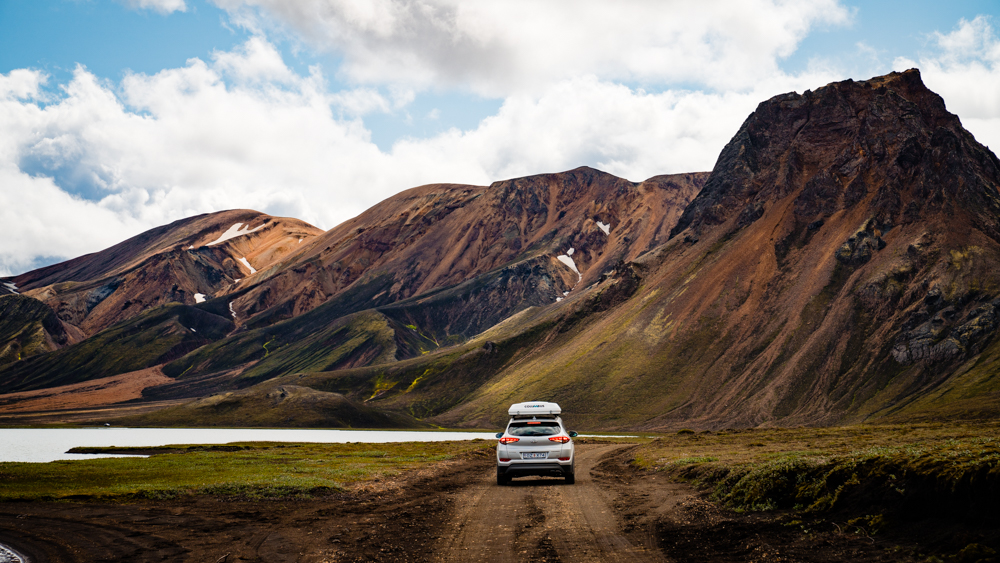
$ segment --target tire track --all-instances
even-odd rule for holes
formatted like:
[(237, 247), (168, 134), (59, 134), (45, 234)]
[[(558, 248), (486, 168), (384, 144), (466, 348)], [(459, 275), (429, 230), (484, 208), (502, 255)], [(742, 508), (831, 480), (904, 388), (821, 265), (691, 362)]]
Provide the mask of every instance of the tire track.
[(438, 543), (433, 560), (444, 562), (475, 561), (562, 561), (566, 562), (617, 561), (655, 562), (664, 560), (660, 554), (633, 544), (624, 536), (613, 507), (613, 499), (597, 485), (591, 474), (601, 458), (621, 447), (616, 445), (602, 445), (576, 449), (577, 480), (575, 485), (565, 485), (562, 479), (534, 478), (515, 480), (508, 486), (500, 487), (495, 484), (495, 469), (491, 467), (476, 483), (456, 496), (456, 512)]

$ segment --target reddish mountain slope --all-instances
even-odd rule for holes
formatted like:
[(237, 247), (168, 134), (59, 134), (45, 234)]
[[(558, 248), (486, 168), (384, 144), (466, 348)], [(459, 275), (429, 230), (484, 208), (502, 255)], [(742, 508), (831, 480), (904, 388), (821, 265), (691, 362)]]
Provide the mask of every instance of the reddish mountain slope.
[[(386, 304), (461, 283), (507, 265), (532, 260), (552, 276), (553, 282), (547, 289), (546, 302), (552, 302), (575, 287), (592, 283), (600, 274), (618, 261), (631, 259), (664, 241), (683, 209), (699, 190), (707, 174), (685, 174), (655, 177), (638, 184), (589, 168), (496, 182), (489, 187), (442, 184), (424, 186), (401, 192), (317, 238), (308, 248), (284, 261), (279, 271), (257, 283), (232, 303), (239, 320), (258, 326), (297, 316), (350, 290), (378, 279), (389, 280), (383, 293), (375, 296), (372, 306)], [(583, 278), (567, 266), (570, 259)]]
[(278, 261), (301, 248), (323, 231), (296, 219), (276, 218), (250, 210), (235, 210), (187, 218), (146, 232), (103, 251), (3, 280), (14, 285), (21, 294), (38, 299), (52, 308), (60, 319), (90, 335), (152, 308), (171, 302), (190, 304), (235, 290), (252, 282), (251, 266), (262, 275)]

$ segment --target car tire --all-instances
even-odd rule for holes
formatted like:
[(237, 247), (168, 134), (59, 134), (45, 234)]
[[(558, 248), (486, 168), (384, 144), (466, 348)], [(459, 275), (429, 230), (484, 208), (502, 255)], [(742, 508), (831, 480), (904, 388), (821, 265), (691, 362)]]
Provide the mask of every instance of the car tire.
[(497, 472), (497, 478), (496, 478), (498, 486), (505, 486), (510, 482), (510, 478), (506, 476), (498, 469)]
[(575, 472), (576, 471), (572, 470), (570, 472), (565, 475), (565, 483), (568, 484), (574, 484), (575, 482)]

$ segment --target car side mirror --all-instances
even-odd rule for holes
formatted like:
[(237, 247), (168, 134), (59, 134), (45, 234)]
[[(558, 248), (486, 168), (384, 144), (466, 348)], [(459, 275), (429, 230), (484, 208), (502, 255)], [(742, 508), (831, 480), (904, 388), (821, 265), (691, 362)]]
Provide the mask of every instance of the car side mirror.
[(572, 438), (574, 438), (578, 436), (578, 433), (574, 431), (570, 431), (568, 435)]
[(495, 437), (499, 439), (500, 438), (503, 436), (504, 432), (499, 432), (497, 433), (496, 433)]

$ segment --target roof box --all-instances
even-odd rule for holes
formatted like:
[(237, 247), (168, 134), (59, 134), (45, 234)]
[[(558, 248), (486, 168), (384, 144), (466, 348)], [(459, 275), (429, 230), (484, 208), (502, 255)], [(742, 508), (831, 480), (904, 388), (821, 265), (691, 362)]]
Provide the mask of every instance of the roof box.
[(510, 407), (508, 413), (510, 417), (519, 416), (554, 415), (558, 415), (562, 412), (559, 405), (555, 403), (545, 402), (535, 402), (526, 402), (514, 404)]

